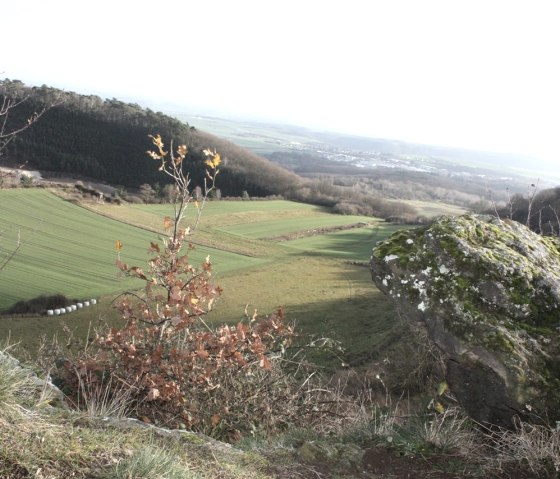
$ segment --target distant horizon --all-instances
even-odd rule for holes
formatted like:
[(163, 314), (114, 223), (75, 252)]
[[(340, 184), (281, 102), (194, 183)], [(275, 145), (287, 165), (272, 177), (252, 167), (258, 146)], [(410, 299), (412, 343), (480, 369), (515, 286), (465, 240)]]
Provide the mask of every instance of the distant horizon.
[[(278, 126), (284, 126), (301, 128), (316, 132), (344, 135), (363, 139), (405, 143), (406, 144), (437, 148), (468, 151), (497, 155), (510, 156), (522, 159), (537, 160), (551, 166), (557, 166), (555, 160), (550, 161), (544, 158), (528, 153), (522, 153), (509, 151), (484, 149), (476, 148), (454, 144), (440, 144), (423, 142), (394, 137), (387, 137), (375, 136), (348, 131), (344, 131), (309, 125), (299, 124), (286, 120), (247, 115), (237, 112), (229, 112), (201, 107), (196, 110), (186, 105), (174, 105), (170, 103), (158, 105), (168, 110), (167, 114), (174, 113), (178, 113), (189, 114), (193, 116), (212, 117), (225, 120), (266, 124)], [(150, 101), (137, 98), (136, 103), (143, 102), (147, 105)], [(148, 106), (144, 106), (146, 108), (155, 109)], [(163, 109), (161, 113), (166, 113)], [(558, 172), (560, 175), (560, 167)]]
[(77, 87), (65, 88), (57, 85), (53, 85), (38, 81), (29, 81), (19, 78), (12, 78), (2, 75), (1, 80), (8, 79), (12, 81), (20, 81), (28, 87), (39, 87), (43, 85), (79, 95), (94, 95), (106, 100), (114, 98), (124, 103), (137, 104), (142, 107), (170, 115), (174, 114), (181, 114), (205, 117), (212, 117), (228, 121), (248, 122), (266, 124), (278, 126), (289, 126), (306, 129), (314, 132), (335, 134), (371, 140), (396, 142), (427, 147), (463, 151), (468, 151), (490, 155), (511, 156), (520, 159), (535, 160), (540, 163), (539, 167), (553, 168), (557, 165), (554, 160), (550, 161), (544, 158), (525, 153), (484, 149), (458, 145), (430, 143), (405, 139), (401, 138), (374, 136), (348, 131), (343, 131), (309, 125), (297, 124), (287, 120), (262, 117), (235, 112), (221, 111), (214, 108), (201, 106), (197, 107), (152, 99), (148, 97), (130, 97), (125, 94), (121, 94), (115, 91), (90, 91)]
[[(478, 149), (466, 146), (429, 143), (420, 141), (407, 140), (402, 138), (374, 136), (347, 131), (335, 130), (327, 128), (294, 123), (287, 120), (263, 117), (252, 115), (245, 115), (241, 112), (227, 111), (221, 111), (210, 107), (183, 105), (170, 102), (160, 102), (156, 100), (152, 100), (148, 97), (143, 98), (137, 97), (127, 97), (114, 92), (105, 92), (77, 91), (77, 89), (59, 89), (83, 95), (95, 95), (105, 100), (116, 99), (125, 103), (135, 103), (145, 108), (168, 114), (175, 112), (216, 118), (235, 121), (244, 121), (276, 125), (292, 126), (313, 131), (339, 134), (374, 140), (395, 141), (432, 147), (455, 149), (503, 155), (513, 155), (520, 158), (537, 159), (546, 162), (548, 161), (535, 155), (506, 151)], [(22, 80), (27, 86), (42, 86), (37, 81), (32, 85)]]

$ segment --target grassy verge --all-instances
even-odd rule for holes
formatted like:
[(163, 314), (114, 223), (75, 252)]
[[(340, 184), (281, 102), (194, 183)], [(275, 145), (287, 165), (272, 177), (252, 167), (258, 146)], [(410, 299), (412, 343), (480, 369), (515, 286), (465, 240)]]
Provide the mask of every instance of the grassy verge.
[(125, 420), (98, 417), (50, 406), (40, 390), (36, 390), (34, 379), (24, 370), (16, 369), (0, 355), (0, 477), (15, 479), (30, 477), (55, 479), (61, 477), (122, 479), (135, 478), (206, 479), (216, 478), (231, 479), (252, 478), (257, 479), (270, 477), (266, 471), (266, 462), (251, 455), (188, 432), (168, 433)]
[(218, 275), (217, 282), (225, 289), (215, 310), (209, 318), (214, 321), (237, 321), (243, 318), (245, 309), (252, 314), (255, 308), (264, 315), (280, 307), (284, 308), (288, 321), (294, 321), (299, 331), (305, 335), (328, 337), (340, 342), (345, 351), (340, 357), (322, 358), (332, 367), (340, 367), (341, 362), (348, 362), (357, 365), (373, 357), (390, 339), (395, 318), (391, 301), (372, 286), (368, 268), (353, 265), (343, 261), (320, 257), (312, 257), (302, 254), (295, 258), (232, 274)]
[(437, 479), (462, 478), (556, 478), (560, 455), (558, 449), (559, 433), (551, 428), (523, 424), (515, 431), (494, 430), (489, 433), (476, 427), (459, 409), (451, 407), (440, 413), (411, 409), (409, 402), (376, 395), (374, 389), (365, 389), (362, 395), (349, 399), (341, 390), (331, 390), (329, 406), (333, 412), (324, 428), (290, 429), (284, 433), (266, 438), (247, 436), (233, 447), (202, 435), (180, 430), (171, 431), (115, 416), (100, 415), (102, 409), (94, 408), (81, 412), (52, 405), (48, 394), (29, 371), (15, 366), (0, 350), (0, 477), (12, 479), (32, 477), (53, 479), (63, 477), (111, 479), (216, 479), (276, 479), (314, 477), (319, 479), (416, 477)]

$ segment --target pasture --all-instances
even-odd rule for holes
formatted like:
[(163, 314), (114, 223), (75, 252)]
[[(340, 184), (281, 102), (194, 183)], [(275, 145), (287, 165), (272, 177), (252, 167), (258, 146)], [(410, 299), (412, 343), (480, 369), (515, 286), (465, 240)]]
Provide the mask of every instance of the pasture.
[[(191, 236), (196, 249), (190, 255), (195, 265), (209, 253), (214, 265), (214, 280), (224, 291), (208, 320), (218, 322), (237, 322), (256, 309), (264, 316), (283, 306), (288, 320), (294, 321), (301, 332), (314, 336), (327, 336), (337, 340), (347, 349), (344, 360), (359, 363), (373, 356), (377, 350), (391, 340), (394, 315), (390, 301), (373, 287), (367, 263), (374, 244), (400, 227), (372, 218), (334, 215), (325, 208), (279, 200), (275, 201), (216, 201), (207, 203), (198, 230)], [(0, 318), (0, 336), (9, 336), (29, 349), (36, 346), (38, 337), (59, 334), (64, 324), (77, 336), (82, 337), (100, 324), (120, 321), (110, 302), (121, 292), (141, 287), (142, 283), (119, 276), (114, 264), (116, 257), (115, 242), (118, 238), (123, 244), (121, 256), (128, 264), (146, 265), (148, 244), (163, 234), (163, 217), (172, 213), (172, 205), (130, 205), (124, 206), (89, 204), (87, 208), (68, 202), (45, 190), (1, 190), (0, 222), (3, 230), (1, 247), (3, 256), (16, 244), (18, 232), (23, 244), (15, 257), (0, 274), (0, 307), (5, 309), (19, 299), (28, 299), (43, 294), (61, 293), (71, 298), (100, 298), (97, 307), (58, 317), (17, 318), (4, 316)], [(333, 229), (357, 224), (361, 227), (338, 230)], [(341, 360), (332, 358), (334, 368)], [(187, 225), (193, 217), (187, 216)], [(281, 241), (270, 237), (283, 237)]]
[[(41, 295), (61, 293), (70, 298), (82, 299), (115, 293), (135, 287), (138, 282), (120, 276), (115, 265), (116, 258), (115, 241), (120, 240), (123, 244), (121, 259), (130, 264), (145, 266), (147, 258), (146, 253), (150, 242), (155, 240), (157, 235), (152, 232), (101, 216), (64, 200), (45, 190), (35, 189), (31, 190), (15, 189), (0, 191), (0, 224), (2, 228), (0, 255), (4, 258), (15, 248), (20, 237), (21, 246), (17, 253), (0, 274), (0, 310), (5, 309), (17, 301), (29, 299)], [(249, 258), (213, 248), (199, 247), (192, 254), (192, 261), (197, 265), (209, 254), (225, 271), (241, 268), (259, 260), (255, 258)]]

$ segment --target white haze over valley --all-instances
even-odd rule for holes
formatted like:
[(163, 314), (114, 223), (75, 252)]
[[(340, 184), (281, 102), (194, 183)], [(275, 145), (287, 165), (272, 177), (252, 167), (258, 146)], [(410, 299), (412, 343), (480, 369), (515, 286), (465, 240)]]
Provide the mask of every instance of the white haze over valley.
[(1, 78), (18, 79), (29, 85), (47, 85), (81, 93), (135, 102), (155, 110), (178, 111), (280, 122), (345, 133), (437, 145), (520, 154), (540, 159), (551, 169), (557, 166), (560, 100), (560, 68), (557, 61), (560, 31), (557, 27), (557, 1), (536, 1), (364, 0), (281, 0), (228, 0), (147, 2), (143, 0), (82, 2), (66, 0), (2, 1), (2, 35), (4, 43), (0, 64)]

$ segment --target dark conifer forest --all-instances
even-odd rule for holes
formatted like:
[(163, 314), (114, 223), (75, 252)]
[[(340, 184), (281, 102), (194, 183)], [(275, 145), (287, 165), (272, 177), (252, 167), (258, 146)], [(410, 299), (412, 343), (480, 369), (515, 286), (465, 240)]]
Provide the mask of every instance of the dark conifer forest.
[(0, 95), (18, 100), (27, 99), (9, 113), (7, 128), (25, 123), (29, 117), (46, 106), (51, 106), (39, 121), (9, 144), (2, 159), (3, 165), (14, 166), (24, 165), (51, 175), (84, 177), (127, 187), (138, 187), (143, 184), (165, 183), (166, 179), (154, 166), (153, 161), (145, 153), (151, 146), (149, 135), (160, 134), (167, 146), (185, 144), (189, 150), (187, 166), (194, 184), (202, 184), (204, 172), (202, 149), (208, 148), (217, 150), (223, 157), (219, 186), (222, 194), (228, 196), (240, 196), (245, 192), (251, 196), (263, 196), (289, 193), (299, 186), (301, 179), (296, 175), (236, 145), (206, 133), (162, 113), (143, 108), (137, 104), (125, 103), (116, 99), (104, 99), (91, 95), (81, 95), (48, 87), (29, 87), (18, 81), (5, 80), (0, 83)]

